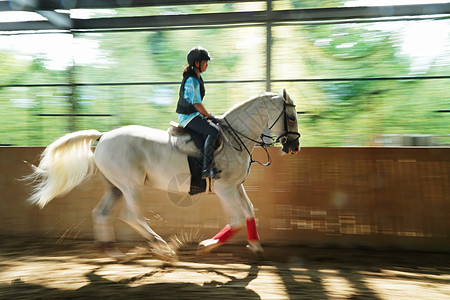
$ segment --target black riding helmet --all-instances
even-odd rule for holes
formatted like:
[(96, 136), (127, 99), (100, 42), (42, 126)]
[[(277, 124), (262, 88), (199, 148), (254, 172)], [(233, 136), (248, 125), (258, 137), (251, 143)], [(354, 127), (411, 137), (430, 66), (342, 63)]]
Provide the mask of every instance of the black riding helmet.
[(198, 61), (200, 62), (206, 60), (212, 60), (211, 56), (209, 54), (208, 50), (200, 46), (196, 47), (195, 47), (190, 50), (187, 55), (187, 61), (190, 67), (195, 67), (195, 62)]

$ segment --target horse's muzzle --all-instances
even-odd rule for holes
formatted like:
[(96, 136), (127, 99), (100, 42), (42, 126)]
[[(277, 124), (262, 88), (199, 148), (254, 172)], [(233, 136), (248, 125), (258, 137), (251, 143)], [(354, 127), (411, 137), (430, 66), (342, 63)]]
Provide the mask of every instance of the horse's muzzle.
[(299, 151), (300, 147), (300, 144), (298, 139), (291, 141), (287, 141), (287, 139), (285, 143), (282, 143), (283, 146), (282, 149), (283, 152), (289, 154), (295, 154)]

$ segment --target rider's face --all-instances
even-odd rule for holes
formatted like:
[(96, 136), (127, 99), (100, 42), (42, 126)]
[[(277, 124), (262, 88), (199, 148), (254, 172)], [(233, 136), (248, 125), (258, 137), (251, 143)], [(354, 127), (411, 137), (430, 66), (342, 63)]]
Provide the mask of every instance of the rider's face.
[[(203, 60), (205, 61), (197, 62), (196, 63), (196, 64), (199, 68), (201, 72), (205, 72), (208, 67), (208, 60)], [(200, 63), (200, 67), (199, 65)]]
[(205, 72), (208, 67), (208, 60), (204, 60), (206, 61), (202, 61), (201, 64), (201, 68), (202, 72)]

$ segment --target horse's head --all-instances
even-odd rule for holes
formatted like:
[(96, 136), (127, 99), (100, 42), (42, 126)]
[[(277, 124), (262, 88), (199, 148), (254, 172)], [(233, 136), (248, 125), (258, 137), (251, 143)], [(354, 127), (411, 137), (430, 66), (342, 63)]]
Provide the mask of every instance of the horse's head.
[(301, 135), (299, 134), (298, 129), (297, 114), (293, 100), (284, 88), (282, 95), (283, 101), (283, 108), (281, 112), (273, 122), (273, 125), (269, 128), (277, 137), (277, 141), (282, 144), (282, 152), (294, 154), (298, 152), (300, 148), (300, 144), (299, 139)]

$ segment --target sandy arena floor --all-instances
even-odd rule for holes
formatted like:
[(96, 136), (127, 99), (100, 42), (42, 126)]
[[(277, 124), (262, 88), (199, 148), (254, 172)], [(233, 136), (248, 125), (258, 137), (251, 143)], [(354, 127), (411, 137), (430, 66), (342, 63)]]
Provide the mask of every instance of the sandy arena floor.
[[(450, 254), (439, 254), (400, 252), (387, 252), (364, 250), (296, 248), (265, 246), (266, 256), (261, 259), (248, 252), (243, 245), (227, 245), (210, 254), (198, 256), (188, 249), (179, 252), (179, 261), (171, 263), (160, 261), (146, 251), (129, 262), (118, 262), (99, 253), (92, 241), (12, 238), (0, 236), (0, 299), (316, 299), (450, 299)], [(124, 252), (134, 253), (144, 245), (134, 244), (122, 244)]]

